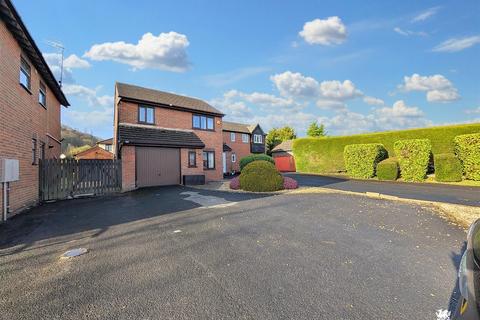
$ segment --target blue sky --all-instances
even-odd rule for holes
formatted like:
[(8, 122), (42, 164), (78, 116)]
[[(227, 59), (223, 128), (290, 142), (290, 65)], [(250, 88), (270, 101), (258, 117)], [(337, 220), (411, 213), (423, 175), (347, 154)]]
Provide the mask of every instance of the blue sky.
[(60, 41), (65, 47), (64, 89), (72, 106), (62, 112), (62, 122), (70, 126), (106, 138), (112, 136), (113, 122), (113, 94), (115, 81), (125, 82), (204, 99), (227, 114), (226, 120), (245, 122), (258, 122), (266, 129), (276, 126), (292, 125), (301, 136), (310, 122), (315, 120), (325, 124), (329, 133), (334, 135), (464, 122), (480, 121), (480, 4), (477, 0), (465, 1), (264, 1), (130, 1), (42, 1), (14, 0), (14, 4), (53, 70), (58, 71), (58, 56), (47, 40)]

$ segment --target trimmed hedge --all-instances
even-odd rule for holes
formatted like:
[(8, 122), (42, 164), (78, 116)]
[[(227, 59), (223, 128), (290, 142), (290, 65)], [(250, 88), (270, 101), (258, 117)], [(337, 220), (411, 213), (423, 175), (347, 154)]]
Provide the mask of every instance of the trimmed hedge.
[(462, 166), (460, 160), (453, 154), (438, 154), (434, 156), (435, 174), (435, 180), (443, 182), (455, 182), (462, 181)]
[(476, 133), (472, 134), (460, 135), (454, 138), (455, 148), (455, 153), (460, 160), (463, 166), (463, 171), (465, 175), (466, 179), (480, 181), (480, 133)]
[(454, 138), (459, 135), (474, 133), (480, 133), (480, 123), (471, 124), (413, 129), (397, 131), (391, 131), (347, 136), (312, 138), (314, 137), (295, 139), (293, 143), (293, 151), (295, 158), (296, 168), (298, 172), (320, 173), (335, 173), (345, 171), (345, 166), (343, 156), (344, 146), (352, 144), (379, 143), (384, 145), (390, 155), (394, 155), (394, 150), (393, 146), (396, 141), (406, 139), (430, 139), (432, 146), (432, 152), (435, 154), (454, 152)]
[(402, 178), (406, 181), (423, 181), (427, 173), (431, 152), (432, 147), (429, 139), (411, 139), (409, 140), (400, 140), (394, 143), (394, 148), (395, 154), (398, 159)]
[(379, 180), (388, 180), (393, 181), (398, 179), (399, 173), (399, 167), (398, 160), (395, 158), (389, 158), (384, 160), (377, 164), (376, 173)]
[(388, 153), (382, 144), (354, 144), (345, 146), (344, 151), (344, 159), (347, 172), (351, 177), (360, 178), (369, 178), (374, 177), (377, 164), (384, 159), (388, 157)]
[(241, 172), (245, 166), (254, 161), (260, 160), (267, 161), (273, 164), (275, 164), (274, 159), (271, 157), (265, 154), (251, 154), (251, 155), (241, 158), (239, 163), (240, 169)]
[(281, 190), (283, 187), (283, 177), (277, 170), (273, 164), (267, 161), (261, 160), (257, 160), (259, 161), (254, 161), (245, 166), (240, 175), (240, 187), (244, 190), (249, 191), (260, 192), (264, 192)]

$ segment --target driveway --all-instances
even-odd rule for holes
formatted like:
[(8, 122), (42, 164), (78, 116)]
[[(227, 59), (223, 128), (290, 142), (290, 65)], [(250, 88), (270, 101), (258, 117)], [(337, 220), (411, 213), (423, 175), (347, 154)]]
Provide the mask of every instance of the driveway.
[(352, 180), (345, 178), (307, 174), (295, 173), (286, 173), (285, 175), (293, 178), (297, 180), (300, 186), (313, 186), (348, 191), (359, 192), (363, 193), (368, 192), (373, 192), (405, 198), (430, 201), (442, 202), (473, 206), (480, 206), (480, 187), (470, 187), (441, 184), (390, 182), (386, 181), (364, 180)]
[[(237, 194), (177, 187), (147, 189), (113, 197), (67, 201), (44, 205), (28, 213), (14, 218), (5, 226), (0, 226), (0, 232), (4, 236), (0, 253), (0, 318), (5, 319), (378, 319), (436, 319), (435, 310), (448, 308), (455, 295), (456, 271), (465, 238), (465, 231), (444, 221), (426, 209), (407, 204), (341, 194), (261, 195)], [(66, 249), (88, 247), (89, 253), (69, 260), (58, 259)]]

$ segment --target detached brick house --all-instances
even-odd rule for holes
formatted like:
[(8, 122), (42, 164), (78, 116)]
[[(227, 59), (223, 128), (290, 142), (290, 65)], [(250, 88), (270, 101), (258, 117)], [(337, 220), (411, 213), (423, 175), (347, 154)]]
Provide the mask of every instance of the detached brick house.
[[(39, 176), (38, 167), (39, 159), (56, 158), (60, 156), (61, 125), (60, 121), (61, 105), (69, 106), (68, 102), (42, 55), (10, 0), (0, 0), (0, 158), (19, 159), (19, 181), (9, 183), (9, 212), (14, 213), (37, 203), (38, 199), (38, 180)], [(0, 208), (4, 205), (0, 197)]]
[(104, 140), (98, 141), (95, 146), (74, 155), (75, 160), (114, 160), (114, 155), (112, 151), (112, 144), (114, 139), (110, 138)]
[(249, 125), (238, 123), (224, 121), (223, 124), (223, 173), (226, 174), (240, 171), (239, 160), (242, 158), (251, 154), (260, 153), (265, 153), (265, 134), (259, 124), (253, 125)]
[(223, 118), (224, 114), (202, 100), (116, 82), (115, 90), (114, 133), (114, 154), (122, 160), (122, 190), (130, 190), (140, 187), (179, 184), (201, 184), (206, 181), (219, 180), (223, 178), (222, 165), (223, 139), (222, 134)]

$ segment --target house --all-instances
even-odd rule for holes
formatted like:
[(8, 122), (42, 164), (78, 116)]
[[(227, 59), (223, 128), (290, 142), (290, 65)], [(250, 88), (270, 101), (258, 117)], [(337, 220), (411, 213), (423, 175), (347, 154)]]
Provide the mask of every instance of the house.
[(222, 135), (223, 113), (202, 100), (165, 92), (122, 83), (116, 83), (114, 101), (114, 140), (113, 149), (114, 153), (122, 162), (122, 187), (124, 191), (141, 187), (178, 184), (201, 184), (206, 181), (219, 180), (223, 178), (222, 165), (223, 140)]
[(114, 160), (114, 155), (112, 151), (113, 147), (113, 138), (109, 138), (104, 140), (98, 141), (95, 146), (88, 149), (80, 152), (74, 155), (74, 159), (79, 160)]
[(226, 174), (240, 171), (239, 162), (240, 159), (253, 153), (265, 153), (265, 134), (259, 124), (252, 125), (223, 121), (223, 173)]
[(107, 151), (112, 152), (113, 150), (113, 138), (109, 138), (109, 139), (102, 140), (97, 142), (96, 145), (101, 148)]
[[(11, 213), (16, 213), (28, 207), (37, 203), (39, 196), (39, 159), (59, 158), (61, 151), (61, 125), (60, 121), (61, 105), (67, 107), (69, 104), (59, 85), (15, 8), (10, 0), (0, 0), (0, 142), (0, 158), (14, 159), (18, 160), (19, 172), (19, 180), (9, 183), (7, 204)], [(3, 201), (0, 196), (0, 209), (3, 205)]]
[(292, 172), (296, 171), (295, 162), (292, 146), (293, 146), (293, 140), (284, 141), (272, 149), (272, 156), (274, 159), (276, 167), (279, 171), (284, 172)]

